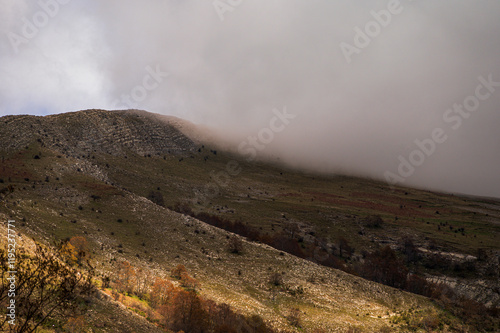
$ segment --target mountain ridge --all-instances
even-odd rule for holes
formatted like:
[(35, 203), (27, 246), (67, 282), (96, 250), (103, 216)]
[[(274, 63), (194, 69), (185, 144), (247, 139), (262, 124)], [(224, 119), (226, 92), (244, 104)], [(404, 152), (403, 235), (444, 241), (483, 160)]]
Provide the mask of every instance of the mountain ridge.
[(142, 155), (152, 154), (157, 155), (165, 154), (170, 151), (178, 153), (191, 151), (196, 148), (194, 142), (178, 130), (179, 125), (173, 125), (165, 121), (158, 122), (153, 114), (146, 115), (133, 110), (121, 111), (86, 110), (77, 112), (59, 114), (41, 117), (24, 115), (18, 116), (7, 116), (0, 118), (0, 149), (13, 150), (22, 148), (35, 138), (40, 142), (65, 154), (75, 156), (83, 153), (87, 154), (99, 151), (115, 155), (125, 153), (126, 149)]

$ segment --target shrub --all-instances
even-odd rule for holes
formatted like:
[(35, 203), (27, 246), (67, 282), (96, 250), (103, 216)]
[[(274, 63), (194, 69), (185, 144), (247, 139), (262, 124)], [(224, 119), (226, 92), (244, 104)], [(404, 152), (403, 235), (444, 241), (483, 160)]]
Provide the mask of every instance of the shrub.
[(283, 275), (280, 273), (276, 272), (276, 273), (271, 274), (269, 278), (269, 283), (275, 286), (281, 286), (284, 284)]
[(383, 220), (380, 215), (372, 215), (365, 218), (365, 226), (369, 228), (381, 228), (383, 224)]
[(418, 261), (420, 256), (420, 252), (410, 237), (403, 237), (401, 247), (402, 252), (405, 254), (406, 259), (407, 263), (413, 262), (417, 262)]
[(78, 258), (78, 263), (81, 264), (81, 263), (86, 256), (87, 258), (88, 252), (89, 254), (88, 244), (87, 240), (83, 237), (79, 236), (75, 236), (70, 239), (69, 242), (74, 248), (76, 252), (77, 260)]
[(173, 207), (170, 207), (170, 209), (182, 214), (194, 216), (194, 213), (191, 208), (189, 204), (185, 202), (176, 202)]
[(228, 250), (232, 253), (239, 254), (241, 254), (243, 250), (243, 243), (241, 239), (238, 236), (234, 235), (233, 236), (229, 238), (227, 245)]
[(157, 191), (151, 191), (148, 196), (147, 198), (154, 203), (160, 206), (165, 206), (164, 199), (162, 193)]
[(194, 290), (198, 287), (198, 281), (195, 279), (189, 276), (190, 275), (186, 272), (183, 272), (181, 275), (181, 286), (187, 289)]
[(171, 276), (176, 279), (180, 280), (182, 278), (182, 274), (186, 273), (187, 275), (187, 270), (184, 265), (180, 264), (179, 263), (171, 272)]
[(348, 255), (347, 256), (349, 259), (350, 257), (354, 252), (354, 248), (351, 247), (348, 242), (344, 237), (339, 237), (338, 240), (339, 256), (342, 257), (344, 253)]
[(77, 316), (79, 317), (74, 317), (69, 319), (65, 325), (64, 328), (65, 328), (67, 332), (74, 333), (82, 333), (86, 331), (85, 328), (86, 324), (85, 320), (83, 316)]
[(429, 331), (430, 330), (434, 330), (438, 328), (440, 323), (439, 318), (434, 315), (429, 314), (422, 319), (422, 323), (420, 324), (424, 327), (423, 328)]
[(393, 331), (390, 327), (386, 325), (387, 326), (384, 326), (379, 329), (379, 333), (389, 333)]
[(69, 264), (72, 265), (76, 264), (78, 260), (77, 255), (78, 254), (74, 246), (69, 242), (65, 242), (60, 246), (59, 250), (59, 254), (64, 261)]
[(136, 271), (131, 264), (127, 261), (121, 261), (116, 269), (116, 273), (115, 277), (114, 286), (119, 292), (123, 292), (132, 293), (135, 288), (136, 277), (137, 279)]
[(297, 308), (292, 308), (291, 310), (290, 308), (287, 318), (290, 324), (291, 325), (300, 328), (301, 326), (301, 313), (299, 309)]
[(407, 270), (401, 260), (397, 257), (395, 252), (388, 246), (381, 248), (367, 255), (365, 262), (361, 269), (361, 274), (364, 278), (398, 288), (402, 288), (406, 286)]

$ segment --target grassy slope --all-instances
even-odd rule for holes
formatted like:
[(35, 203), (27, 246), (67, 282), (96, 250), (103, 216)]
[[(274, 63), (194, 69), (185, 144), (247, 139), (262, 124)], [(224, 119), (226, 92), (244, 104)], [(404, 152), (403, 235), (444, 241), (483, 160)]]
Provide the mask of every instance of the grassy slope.
[[(194, 189), (202, 188), (210, 179), (209, 170), (222, 171), (231, 157), (212, 153), (207, 149), (179, 162), (179, 157), (149, 158), (127, 153), (127, 158), (96, 155), (90, 162), (101, 166), (115, 187), (77, 171), (87, 165), (80, 160), (62, 157), (34, 143), (26, 150), (11, 154), (2, 163), (2, 177), (6, 183), (9, 176), (16, 189), (1, 206), (2, 212), (20, 219), (25, 218), (25, 232), (49, 241), (83, 234), (91, 243), (97, 268), (106, 274), (112, 274), (114, 259), (129, 259), (135, 266), (154, 269), (156, 274), (164, 275), (178, 263), (184, 264), (201, 283), (201, 293), (222, 302), (226, 302), (246, 313), (258, 313), (280, 326), (286, 327), (285, 315), (290, 307), (300, 307), (306, 328), (321, 325), (333, 332), (335, 327), (360, 326), (372, 331), (389, 323), (389, 316), (411, 308), (440, 313), (430, 302), (423, 298), (373, 283), (287, 255), (260, 244), (245, 243), (245, 252), (241, 256), (228, 253), (225, 248), (227, 233), (158, 206), (142, 197), (159, 187), (167, 204), (194, 198)], [(221, 194), (212, 198), (209, 204), (196, 208), (216, 212), (219, 206), (229, 207), (222, 214), (234, 219), (239, 218), (246, 222), (270, 231), (273, 223), (278, 230), (283, 223), (282, 212), (290, 220), (310, 225), (319, 233), (331, 238), (343, 235), (356, 245), (371, 247), (370, 237), (356, 235), (360, 225), (356, 217), (377, 213), (383, 216), (388, 226), (381, 231), (372, 231), (374, 237), (391, 237), (406, 232), (434, 238), (446, 248), (472, 253), (479, 247), (498, 247), (494, 241), (500, 227), (490, 222), (485, 214), (494, 214), (479, 201), (408, 189), (389, 192), (383, 184), (346, 177), (320, 178), (292, 172), (284, 172), (273, 166), (241, 163), (243, 172), (221, 189)], [(267, 278), (271, 272), (285, 272), (285, 283), (292, 288), (303, 286), (306, 292), (299, 296), (275, 290), (268, 285)], [(466, 236), (446, 231), (436, 233), (437, 224), (445, 220), (457, 227), (466, 227)], [(486, 213), (474, 214), (468, 210), (480, 208)], [(315, 283), (306, 281), (313, 275), (317, 277)], [(91, 200), (90, 195), (99, 195), (101, 199)], [(32, 159), (37, 154), (42, 159)], [(203, 156), (210, 156), (205, 163)]]
[[(97, 333), (118, 332), (143, 332), (160, 333), (165, 331), (158, 328), (142, 317), (128, 310), (121, 304), (113, 300), (102, 292), (99, 292), (88, 299), (92, 302), (88, 305), (80, 304), (79, 308), (84, 312), (84, 322), (87, 326), (92, 327), (93, 331)], [(26, 233), (22, 232), (16, 238), (17, 249), (23, 249), (27, 254), (33, 255), (36, 247), (35, 243), (28, 235), (39, 236), (26, 228), (21, 228), (27, 231)], [(53, 316), (39, 327), (38, 332), (60, 332), (65, 325), (68, 318), (62, 318), (59, 316)], [(0, 237), (0, 248), (6, 248), (7, 241), (5, 237)], [(0, 226), (0, 233), (3, 235), (7, 234), (7, 227), (2, 223)], [(0, 218), (3, 222), (13, 216), (0, 213)]]
[[(446, 249), (475, 255), (478, 248), (499, 249), (498, 238), (500, 231), (500, 201), (454, 196), (407, 188), (398, 188), (392, 192), (384, 183), (348, 177), (324, 177), (305, 174), (263, 164), (250, 164), (240, 160), (241, 174), (229, 178), (226, 186), (218, 186), (220, 193), (198, 206), (198, 210), (210, 211), (234, 220), (239, 219), (269, 231), (273, 222), (276, 227), (290, 221), (311, 225), (319, 233), (332, 240), (342, 235), (361, 247), (370, 247), (371, 238), (389, 238), (408, 233), (423, 239), (430, 238)], [(211, 175), (223, 172), (234, 157), (219, 153), (215, 155), (206, 148), (199, 153), (192, 154), (194, 158), (186, 158), (180, 162), (177, 157), (167, 157), (167, 160), (149, 157), (145, 164), (142, 157), (131, 157), (127, 159), (114, 158), (109, 164), (120, 166), (108, 171), (110, 178), (137, 194), (147, 195), (149, 191), (160, 187), (167, 205), (183, 200), (190, 202), (197, 198), (195, 191), (204, 192), (207, 184), (217, 184)], [(372, 214), (381, 214), (387, 227), (363, 236), (358, 235), (361, 219)], [(438, 231), (439, 223), (448, 223), (447, 227)], [(458, 228), (464, 228), (466, 233), (454, 232)], [(208, 161), (204, 161), (205, 156), (209, 157)], [(142, 165), (138, 171), (136, 165)]]

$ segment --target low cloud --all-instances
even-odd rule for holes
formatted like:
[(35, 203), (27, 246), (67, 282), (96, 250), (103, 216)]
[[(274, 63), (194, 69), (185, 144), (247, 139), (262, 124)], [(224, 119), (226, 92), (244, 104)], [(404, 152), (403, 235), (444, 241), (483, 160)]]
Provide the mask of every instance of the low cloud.
[[(479, 2), (415, 0), (368, 1), (282, 0), (270, 1), (146, 1), (42, 0), (38, 1), (0, 0), (2, 11), (0, 15), (0, 115), (25, 113), (46, 114), (93, 108), (113, 109), (123, 96), (138, 92), (132, 102), (140, 109), (176, 116), (214, 128), (229, 139), (233, 148), (269, 124), (274, 109), (285, 108), (297, 117), (267, 145), (263, 153), (299, 167), (328, 172), (340, 172), (382, 179), (387, 171), (397, 173), (401, 156), (407, 159), (416, 148), (415, 141), (430, 138), (435, 128), (442, 128), (448, 137), (403, 183), (409, 185), (448, 191), (500, 197), (500, 153), (500, 90), (493, 93), (455, 130), (443, 118), (446, 111), (474, 93), (480, 76), (500, 82), (499, 3), (493, 0)], [(145, 89), (146, 95), (138, 95), (150, 68), (168, 73), (154, 89)], [(27, 24), (33, 24), (38, 32), (15, 47), (12, 41), (12, 33), (22, 37)], [(347, 57), (342, 47), (348, 44), (358, 50)], [(40, 12), (48, 14), (46, 24)]]

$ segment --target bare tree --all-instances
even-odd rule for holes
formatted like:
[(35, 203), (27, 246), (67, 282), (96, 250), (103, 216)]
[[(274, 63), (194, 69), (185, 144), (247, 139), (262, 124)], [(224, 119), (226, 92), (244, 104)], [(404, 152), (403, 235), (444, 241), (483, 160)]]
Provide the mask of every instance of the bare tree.
[[(84, 273), (64, 262), (44, 248), (38, 245), (33, 255), (29, 255), (23, 251), (19, 251), (15, 274), (9, 272), (7, 261), (8, 255), (5, 250), (0, 250), (1, 275), (0, 290), (0, 306), (4, 307), (8, 303), (15, 299), (15, 326), (9, 323), (10, 318), (6, 316), (0, 323), (1, 331), (20, 332), (33, 332), (51, 316), (74, 317), (78, 310), (77, 298), (88, 296), (95, 290), (91, 281), (94, 274), (90, 264), (88, 272)], [(11, 285), (12, 281), (15, 286), (15, 297), (13, 297)]]

